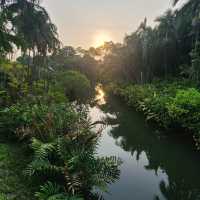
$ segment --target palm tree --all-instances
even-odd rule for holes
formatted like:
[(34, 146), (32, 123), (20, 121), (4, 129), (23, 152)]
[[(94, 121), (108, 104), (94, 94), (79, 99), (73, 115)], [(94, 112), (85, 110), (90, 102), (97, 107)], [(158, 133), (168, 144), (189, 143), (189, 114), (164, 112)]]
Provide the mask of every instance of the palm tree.
[(23, 0), (17, 0), (12, 3), (7, 5), (4, 9), (10, 13), (12, 13), (9, 17), (10, 21), (12, 22), (13, 28), (14, 31), (17, 36), (21, 37), (24, 43), (23, 42), (22, 50), (26, 52), (27, 49), (32, 51), (33, 54), (37, 52), (38, 53), (43, 55), (51, 51), (58, 46), (59, 42), (57, 38), (57, 30), (55, 26), (51, 21), (49, 16), (45, 9), (38, 4), (38, 1), (32, 0), (33, 1)]
[(17, 44), (17, 47), (20, 43), (20, 41), (16, 36), (12, 35), (10, 29), (6, 26), (7, 22), (6, 18), (5, 13), (0, 12), (0, 55), (1, 57), (5, 55), (6, 53), (11, 52), (12, 52), (13, 47), (12, 45), (13, 43)]
[[(46, 55), (52, 52), (59, 47), (59, 42), (58, 37), (57, 30), (55, 26), (52, 22), (47, 12), (44, 8), (40, 6), (40, 0), (15, 0), (11, 1), (5, 0), (0, 0), (0, 12), (5, 15), (7, 20), (11, 23), (12, 27), (10, 31), (11, 36), (19, 39), (20, 43), (21, 44), (17, 44), (21, 49), (23, 53), (33, 57), (33, 63), (28, 63), (28, 74), (29, 84), (32, 85), (32, 82), (40, 77), (40, 71), (41, 66), (45, 67), (44, 71), (46, 75), (48, 71), (46, 60)], [(16, 41), (14, 39), (9, 37), (4, 33), (4, 37), (0, 38), (6, 38), (8, 50), (11, 51), (14, 43), (16, 46)], [(7, 21), (4, 21), (6, 28)], [(40, 61), (38, 64), (38, 59), (40, 56)]]
[(171, 58), (171, 54), (175, 54), (176, 53), (177, 39), (177, 33), (175, 21), (175, 17), (174, 13), (170, 10), (168, 10), (165, 14), (157, 18), (156, 17), (156, 22), (160, 23), (159, 24), (156, 28), (156, 30), (160, 44), (163, 47), (160, 49), (163, 49), (163, 55), (165, 76), (167, 75), (169, 66), (172, 67), (170, 61), (170, 60), (174, 60)]
[[(196, 42), (199, 38), (200, 18), (200, 1), (196, 0), (189, 0), (181, 9), (177, 11), (177, 16), (181, 18), (182, 19), (186, 18), (186, 20), (187, 22), (189, 18), (192, 28), (192, 30), (190, 34), (194, 36), (194, 38)], [(177, 4), (176, 3), (181, 0), (177, 0), (173, 3)]]

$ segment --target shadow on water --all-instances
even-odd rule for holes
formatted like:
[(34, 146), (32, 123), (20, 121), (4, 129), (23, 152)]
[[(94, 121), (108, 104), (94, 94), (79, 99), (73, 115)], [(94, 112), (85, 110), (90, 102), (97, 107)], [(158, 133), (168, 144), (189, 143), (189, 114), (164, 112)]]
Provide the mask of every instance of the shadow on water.
[(104, 195), (106, 200), (160, 200), (200, 200), (200, 175), (199, 171), (200, 167), (200, 152), (197, 152), (191, 142), (187, 137), (161, 137), (154, 132), (145, 122), (143, 115), (134, 111), (115, 98), (107, 99), (107, 103), (91, 108), (91, 116), (93, 119), (104, 118), (108, 122), (108, 126), (105, 129), (102, 136), (99, 148), (99, 155), (112, 155), (119, 156), (124, 162), (121, 168), (121, 175), (119, 181), (109, 187), (109, 193)]

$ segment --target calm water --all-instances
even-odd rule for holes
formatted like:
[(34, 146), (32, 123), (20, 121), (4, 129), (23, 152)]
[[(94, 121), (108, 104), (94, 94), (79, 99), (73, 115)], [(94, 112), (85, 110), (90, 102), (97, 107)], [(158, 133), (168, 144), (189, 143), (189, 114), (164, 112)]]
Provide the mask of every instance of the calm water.
[(113, 184), (109, 186), (109, 193), (104, 194), (105, 200), (200, 200), (200, 152), (197, 152), (189, 140), (185, 137), (179, 137), (171, 136), (170, 138), (162, 136), (158, 136), (155, 132), (148, 127), (142, 115), (130, 109), (121, 102), (114, 98), (109, 100), (105, 99), (103, 91), (99, 87), (97, 98), (98, 102), (96, 106), (90, 109), (90, 115), (93, 121), (104, 119), (108, 122), (108, 126), (105, 126), (99, 146), (99, 154), (105, 156), (119, 156), (123, 161), (121, 168), (121, 172), (120, 179)]

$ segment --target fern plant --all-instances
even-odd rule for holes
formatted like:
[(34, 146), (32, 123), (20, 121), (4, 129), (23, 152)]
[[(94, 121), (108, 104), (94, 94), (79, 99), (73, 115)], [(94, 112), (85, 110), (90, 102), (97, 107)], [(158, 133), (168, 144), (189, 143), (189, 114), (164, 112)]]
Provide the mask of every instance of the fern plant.
[[(40, 104), (29, 104), (21, 106), (17, 104), (0, 113), (10, 119), (8, 123), (13, 122), (13, 127), (19, 138), (25, 138), (30, 139), (32, 149), (34, 153), (31, 161), (26, 168), (25, 173), (28, 177), (37, 176), (45, 185), (41, 187), (41, 191), (35, 195), (41, 199), (47, 199), (70, 198), (66, 195), (74, 196), (80, 194), (84, 195), (90, 193), (94, 187), (105, 190), (107, 185), (113, 182), (118, 178), (120, 173), (119, 168), (121, 161), (114, 157), (101, 158), (96, 155), (96, 151), (100, 134), (92, 131), (93, 124), (87, 119), (87, 109), (88, 108), (76, 105), (72, 106), (64, 104), (52, 104), (48, 106), (42, 103)], [(51, 181), (56, 183), (56, 185), (49, 182), (45, 183), (45, 181)], [(58, 184), (62, 187), (57, 187)]]
[(36, 196), (38, 200), (83, 200), (83, 199), (76, 196), (70, 196), (63, 193), (60, 186), (51, 182), (47, 182), (44, 186), (41, 186), (40, 191), (41, 192), (38, 192), (34, 195)]
[[(25, 172), (27, 175), (31, 176), (39, 174), (47, 177), (51, 177), (53, 176), (55, 181), (60, 185), (62, 185), (62, 192), (65, 194), (75, 195), (80, 194), (84, 194), (88, 193), (95, 187), (104, 191), (106, 190), (106, 186), (111, 183), (118, 179), (120, 172), (118, 168), (121, 163), (121, 160), (115, 157), (109, 157), (101, 158), (96, 156), (96, 140), (95, 133), (89, 132), (83, 132), (77, 133), (69, 134), (63, 137), (56, 139), (50, 143), (46, 143), (41, 141), (37, 139), (32, 139), (32, 148), (34, 151), (34, 155), (33, 160), (28, 166)], [(41, 191), (43, 195), (45, 195), (44, 191), (47, 191), (48, 187), (48, 195), (51, 190), (54, 196), (50, 198), (55, 198), (60, 197), (60, 188), (52, 184), (48, 183), (47, 185), (43, 186)], [(83, 136), (84, 134), (84, 139), (79, 139)], [(37, 193), (37, 196), (40, 195), (41, 193)]]

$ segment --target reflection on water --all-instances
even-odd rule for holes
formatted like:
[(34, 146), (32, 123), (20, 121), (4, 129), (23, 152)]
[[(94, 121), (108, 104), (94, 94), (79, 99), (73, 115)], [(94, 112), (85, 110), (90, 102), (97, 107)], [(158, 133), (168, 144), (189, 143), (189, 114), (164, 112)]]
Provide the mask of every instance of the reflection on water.
[(200, 167), (200, 158), (199, 153), (194, 150), (187, 138), (160, 138), (146, 125), (143, 117), (139, 114), (131, 110), (113, 98), (102, 104), (98, 104), (98, 106), (91, 108), (91, 118), (95, 121), (105, 118), (109, 125), (104, 129), (99, 148), (99, 154), (107, 156), (113, 155), (118, 156), (123, 160), (123, 164), (121, 168), (121, 173), (120, 180), (116, 183), (109, 186), (109, 193), (104, 194), (105, 200), (188, 200), (200, 200), (200, 175), (199, 171)]
[(95, 91), (96, 89), (96, 94), (95, 101), (96, 101), (98, 105), (102, 105), (106, 104), (105, 94), (102, 88), (101, 84), (100, 84), (96, 86)]

